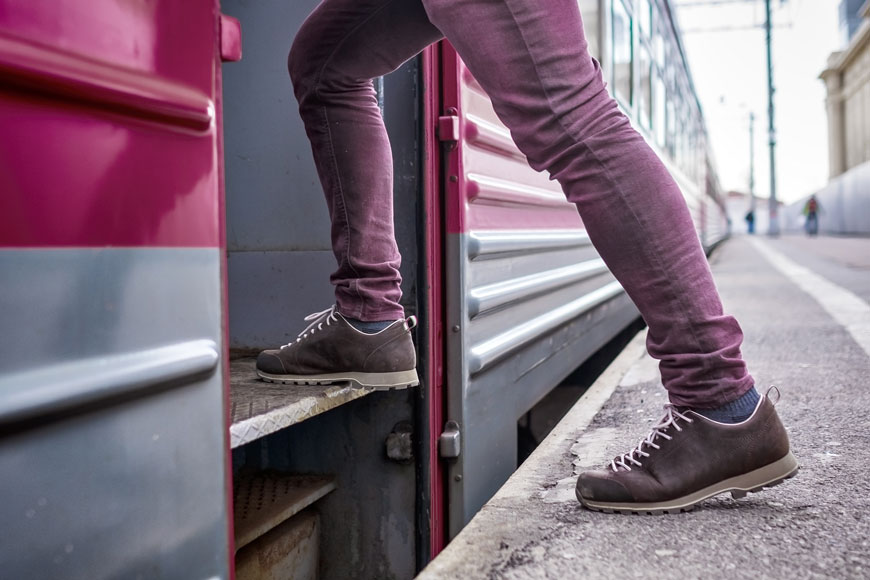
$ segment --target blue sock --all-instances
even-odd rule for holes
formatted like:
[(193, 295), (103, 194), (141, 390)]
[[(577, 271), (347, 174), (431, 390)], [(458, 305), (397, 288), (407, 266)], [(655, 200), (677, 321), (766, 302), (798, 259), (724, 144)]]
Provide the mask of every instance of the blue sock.
[(371, 322), (363, 321), (348, 317), (345, 317), (349, 324), (359, 331), (369, 334), (376, 333), (386, 328), (396, 320), (376, 321)]
[(751, 416), (755, 409), (760, 398), (760, 396), (754, 386), (737, 400), (728, 403), (720, 407), (712, 409), (691, 409), (695, 412), (717, 422), (726, 423), (739, 423)]

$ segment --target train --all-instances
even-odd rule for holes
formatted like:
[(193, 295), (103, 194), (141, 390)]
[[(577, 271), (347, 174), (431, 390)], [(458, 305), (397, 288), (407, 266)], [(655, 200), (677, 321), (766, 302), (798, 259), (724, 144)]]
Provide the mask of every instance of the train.
[[(303, 328), (302, 317), (332, 304), (329, 219), (285, 67), (293, 36), (317, 0), (82, 1), (56, 4), (0, 0), (0, 459), (0, 576), (11, 578), (410, 578), (438, 553), (517, 468), (517, 421), (587, 359), (640, 317), (595, 251), (576, 209), (548, 176), (530, 169), (483, 92), (448, 41), (439, 42), (375, 84), (394, 154), (396, 235), (402, 254), (402, 305), (420, 321), (414, 332), (421, 385), (404, 391), (374, 393), (344, 385), (291, 387), (260, 382), (253, 370), (255, 352), (287, 343)], [(610, 91), (680, 184), (705, 249), (729, 236), (723, 197), (674, 11), (670, 0), (579, 0), (591, 53), (601, 64)]]

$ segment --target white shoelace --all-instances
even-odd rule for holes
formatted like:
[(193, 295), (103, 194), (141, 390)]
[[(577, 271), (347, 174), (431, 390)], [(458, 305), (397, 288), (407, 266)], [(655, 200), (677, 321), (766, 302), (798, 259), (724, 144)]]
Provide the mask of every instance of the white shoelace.
[(322, 329), (325, 323), (328, 327), (333, 321), (337, 321), (335, 309), (337, 307), (334, 305), (323, 311), (317, 312), (307, 315), (303, 320), (312, 322), (298, 335), (297, 339), (281, 347), (282, 348), (289, 347), (307, 338), (309, 334), (313, 334), (317, 331)]
[(678, 431), (683, 431), (677, 422), (678, 418), (693, 424), (694, 420), (678, 412), (674, 406), (667, 403), (664, 407), (666, 411), (666, 415), (657, 425), (653, 427), (650, 433), (646, 438), (642, 439), (636, 447), (629, 452), (618, 457), (611, 461), (611, 469), (617, 473), (619, 466), (631, 472), (633, 465), (638, 466), (642, 466), (640, 459), (651, 455), (643, 450), (644, 446), (648, 446), (654, 449), (660, 449), (659, 445), (655, 443), (656, 438), (661, 437), (667, 440), (671, 440), (672, 436), (668, 435), (665, 431), (672, 426)]

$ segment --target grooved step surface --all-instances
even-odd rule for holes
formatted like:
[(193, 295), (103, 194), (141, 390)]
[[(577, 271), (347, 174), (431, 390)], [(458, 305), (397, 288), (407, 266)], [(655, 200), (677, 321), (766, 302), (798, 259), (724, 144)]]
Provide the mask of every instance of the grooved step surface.
[(254, 357), (231, 360), (231, 415), (230, 438), (231, 447), (235, 448), (280, 430), (373, 392), (368, 389), (351, 387), (349, 382), (330, 385), (288, 385), (266, 382), (257, 377)]
[(331, 476), (309, 476), (287, 475), (269, 472), (249, 476), (238, 477), (234, 483), (234, 517), (235, 549), (238, 550), (298, 513), (336, 488), (335, 478)]

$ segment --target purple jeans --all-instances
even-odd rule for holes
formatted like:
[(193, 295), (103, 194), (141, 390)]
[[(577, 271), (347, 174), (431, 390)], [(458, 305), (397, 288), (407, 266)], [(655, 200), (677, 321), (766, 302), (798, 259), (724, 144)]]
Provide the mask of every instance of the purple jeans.
[(392, 71), (430, 44), (446, 36), (491, 98), (496, 112), (533, 168), (550, 172), (580, 212), (594, 246), (637, 306), (648, 326), (647, 350), (659, 360), (663, 383), (674, 404), (703, 408), (716, 407), (739, 397), (754, 385), (740, 354), (742, 331), (734, 318), (725, 314), (683, 197), (667, 170), (606, 92), (598, 63), (588, 55), (577, 0), (324, 0), (304, 23), (291, 49), (288, 66), (332, 219), (332, 243), (339, 267), (332, 277), (340, 312), (365, 321), (401, 318), (399, 254), (393, 232), (391, 151), (371, 79)]

